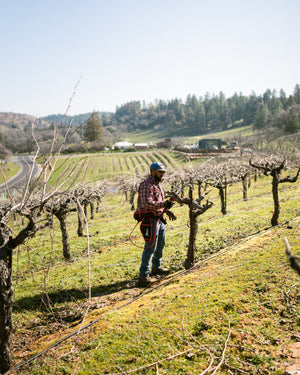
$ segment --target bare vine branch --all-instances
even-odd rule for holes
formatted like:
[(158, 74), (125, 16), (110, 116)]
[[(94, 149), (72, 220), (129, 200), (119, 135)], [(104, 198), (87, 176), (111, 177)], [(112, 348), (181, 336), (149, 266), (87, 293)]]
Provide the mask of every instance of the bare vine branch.
[(291, 266), (298, 274), (300, 277), (300, 262), (298, 258), (292, 254), (290, 245), (287, 238), (285, 236), (284, 240), (286, 245), (286, 254), (289, 260)]
[(212, 375), (216, 374), (219, 369), (222, 365), (225, 359), (225, 356), (229, 340), (231, 335), (231, 331), (230, 322), (229, 323), (229, 330), (228, 335), (224, 344), (224, 348), (222, 354), (221, 360), (214, 370), (212, 374)]

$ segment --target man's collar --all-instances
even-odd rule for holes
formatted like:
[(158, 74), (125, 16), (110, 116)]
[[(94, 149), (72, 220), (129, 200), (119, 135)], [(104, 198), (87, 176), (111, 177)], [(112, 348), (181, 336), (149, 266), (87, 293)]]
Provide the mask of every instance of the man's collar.
[(150, 173), (148, 178), (150, 178), (151, 182), (156, 183), (154, 184), (159, 185), (160, 182), (155, 179)]

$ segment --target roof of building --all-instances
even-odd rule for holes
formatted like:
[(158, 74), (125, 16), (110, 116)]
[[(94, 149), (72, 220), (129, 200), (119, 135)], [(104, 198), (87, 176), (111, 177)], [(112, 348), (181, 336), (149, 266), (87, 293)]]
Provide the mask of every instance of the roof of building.
[(127, 141), (119, 141), (121, 142), (116, 142), (114, 145), (114, 147), (129, 147), (133, 146), (133, 144)]

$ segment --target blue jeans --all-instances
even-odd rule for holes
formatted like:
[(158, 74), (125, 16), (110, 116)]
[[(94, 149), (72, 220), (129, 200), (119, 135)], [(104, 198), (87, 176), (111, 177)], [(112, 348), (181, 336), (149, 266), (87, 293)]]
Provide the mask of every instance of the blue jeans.
[(140, 268), (139, 276), (144, 277), (149, 276), (150, 270), (151, 256), (152, 258), (152, 268), (157, 269), (161, 267), (161, 263), (162, 259), (163, 251), (165, 244), (165, 225), (160, 221), (155, 218), (151, 218), (152, 233), (154, 233), (156, 227), (156, 231), (154, 239), (149, 242), (145, 242), (145, 244), (142, 256), (142, 260)]

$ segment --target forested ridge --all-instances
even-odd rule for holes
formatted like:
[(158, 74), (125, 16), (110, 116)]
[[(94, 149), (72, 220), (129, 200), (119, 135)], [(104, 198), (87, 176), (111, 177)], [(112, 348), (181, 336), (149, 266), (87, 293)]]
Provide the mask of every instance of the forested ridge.
[(300, 86), (296, 85), (293, 94), (287, 96), (285, 92), (281, 89), (279, 94), (274, 90), (272, 91), (268, 89), (263, 95), (257, 95), (253, 92), (250, 96), (235, 93), (232, 97), (226, 98), (222, 91), (217, 95), (212, 95), (208, 93), (203, 97), (198, 98), (194, 95), (188, 95), (185, 102), (176, 98), (169, 101), (157, 100), (153, 104), (147, 105), (138, 101), (133, 101), (116, 108), (116, 112), (110, 116), (102, 115), (103, 126), (124, 126), (127, 131), (164, 128), (162, 129), (176, 130), (182, 135), (207, 134), (211, 132), (222, 131), (234, 126), (249, 125), (254, 124), (254, 128), (259, 129), (269, 126), (281, 128), (286, 131), (299, 130), (299, 124), (295, 125), (294, 129), (290, 128), (286, 128), (286, 122), (291, 110), (296, 111), (299, 121)]
[[(117, 141), (131, 137), (132, 132), (151, 132), (159, 138), (163, 137), (194, 136), (218, 132), (233, 128), (252, 125), (254, 130), (269, 132), (270, 129), (278, 133), (276, 137), (285, 134), (297, 133), (300, 129), (300, 85), (296, 84), (293, 93), (287, 95), (282, 88), (279, 92), (268, 89), (262, 94), (257, 96), (254, 92), (248, 96), (236, 93), (228, 99), (222, 91), (217, 95), (207, 93), (204, 97), (199, 97), (189, 94), (185, 100), (175, 98), (168, 101), (157, 99), (153, 103), (147, 104), (138, 100), (132, 101), (116, 107), (115, 112), (96, 112), (81, 114), (73, 116), (58, 114), (30, 120), (28, 115), (22, 119), (22, 114), (12, 120), (14, 114), (8, 113), (1, 113), (0, 122), (0, 153), (4, 156), (10, 152), (33, 152), (35, 148), (35, 143), (32, 137), (31, 128), (34, 121), (37, 139), (42, 145), (52, 138), (54, 127), (59, 126), (63, 137), (64, 130), (71, 124), (73, 135), (68, 140), (69, 145), (81, 145), (88, 141), (85, 132), (85, 127), (89, 119), (97, 114), (103, 127), (101, 134), (101, 139), (97, 139), (96, 149), (106, 146), (110, 146)], [(69, 147), (76, 152), (76, 147)]]
[[(227, 99), (222, 91), (217, 95), (208, 93), (203, 97), (189, 94), (185, 100), (175, 98), (168, 101), (157, 99), (153, 103), (147, 104), (138, 100), (129, 102), (117, 107), (115, 113), (98, 112), (104, 127), (111, 127), (110, 131), (119, 128), (127, 132), (138, 130), (155, 130), (161, 128), (171, 132), (175, 130), (183, 135), (205, 134), (228, 129), (228, 127), (254, 124), (255, 129), (260, 129), (269, 126), (281, 128), (287, 131), (292, 131), (286, 125), (287, 119), (291, 110), (295, 109), (299, 119), (300, 91), (300, 85), (296, 84), (293, 94), (288, 95), (281, 89), (279, 94), (274, 90), (267, 89), (262, 95), (256, 95), (253, 91), (250, 96), (246, 96), (241, 93), (236, 93)], [(58, 124), (62, 121), (63, 115), (51, 115), (43, 118), (44, 120)], [(74, 116), (73, 123), (78, 124), (88, 119), (92, 113)], [(71, 121), (73, 117), (67, 116), (66, 121)]]

